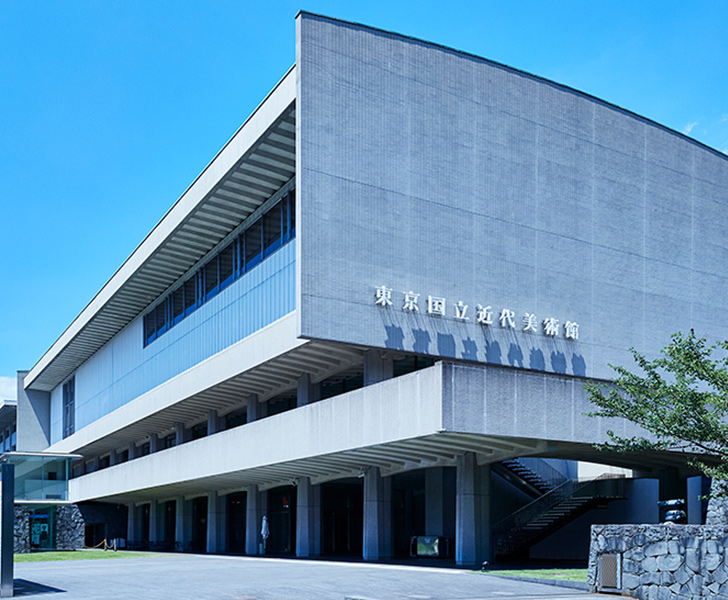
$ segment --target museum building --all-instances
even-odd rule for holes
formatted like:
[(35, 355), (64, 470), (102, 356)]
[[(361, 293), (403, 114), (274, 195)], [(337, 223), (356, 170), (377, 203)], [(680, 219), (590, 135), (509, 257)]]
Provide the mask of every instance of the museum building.
[[(18, 373), (17, 451), (76, 454), (67, 500), (87, 516), (86, 541), (124, 537), (128, 546), (168, 550), (389, 558), (436, 555), (464, 564), (516, 556), (585, 557), (590, 522), (656, 522), (658, 498), (686, 497), (689, 521), (700, 522), (702, 481), (673, 453), (611, 455), (594, 450), (610, 428), (625, 436), (640, 433), (631, 423), (587, 417), (586, 379), (609, 380), (611, 364), (631, 364), (630, 346), (652, 356), (679, 330), (728, 339), (728, 237), (728, 158), (711, 148), (603, 100), (494, 62), (408, 37), (303, 12), (296, 17), (296, 63), (31, 370)], [(586, 477), (585, 462), (610, 464), (596, 477)], [(264, 515), (270, 527), (266, 540), (261, 534)]]

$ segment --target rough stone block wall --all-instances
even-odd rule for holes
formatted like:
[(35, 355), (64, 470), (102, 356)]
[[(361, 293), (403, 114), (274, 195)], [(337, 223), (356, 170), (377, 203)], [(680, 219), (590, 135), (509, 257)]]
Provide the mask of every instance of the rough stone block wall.
[(728, 525), (728, 482), (722, 481), (713, 481), (711, 488), (711, 496), (707, 506), (706, 525)]
[(55, 536), (55, 546), (57, 550), (74, 550), (83, 548), (85, 539), (85, 521), (81, 512), (76, 504), (72, 505), (64, 505), (56, 507)]
[(589, 565), (588, 583), (592, 590), (596, 590), (598, 581), (597, 567), (600, 555), (618, 553), (622, 555), (622, 593), (641, 600), (682, 600), (693, 599), (728, 600), (728, 562), (725, 557), (728, 546), (728, 525), (678, 525), (667, 524), (663, 525), (592, 525)]
[(15, 506), (14, 525), (14, 552), (18, 554), (30, 552), (30, 538), (29, 517), (30, 511), (27, 507), (21, 506)]

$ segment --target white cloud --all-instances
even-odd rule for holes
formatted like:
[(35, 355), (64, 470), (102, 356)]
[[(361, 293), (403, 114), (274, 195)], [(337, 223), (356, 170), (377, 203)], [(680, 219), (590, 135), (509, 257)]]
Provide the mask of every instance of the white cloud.
[(683, 130), (682, 133), (686, 135), (689, 135), (693, 129), (698, 123), (697, 122), (693, 122), (686, 125)]
[(17, 379), (14, 377), (0, 376), (0, 400), (8, 399), (15, 400), (17, 392)]

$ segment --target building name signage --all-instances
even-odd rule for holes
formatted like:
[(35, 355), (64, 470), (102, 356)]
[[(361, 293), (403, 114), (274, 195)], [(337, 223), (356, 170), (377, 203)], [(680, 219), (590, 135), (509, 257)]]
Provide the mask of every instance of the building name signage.
[[(579, 340), (579, 323), (568, 319), (562, 325), (559, 319), (548, 317), (540, 321), (535, 313), (523, 313), (521, 332), (540, 333), (552, 338), (561, 337), (570, 340)], [(509, 308), (502, 308), (499, 312), (490, 305), (486, 306), (476, 304), (473, 314), (476, 323), (487, 328), (497, 322), (500, 327), (506, 329), (517, 329), (516, 320), (516, 312)], [(435, 317), (446, 317), (448, 312), (446, 298), (427, 295), (426, 314)], [(383, 309), (392, 308), (394, 304), (392, 288), (383, 285), (375, 287), (374, 304)], [(402, 293), (402, 312), (420, 312), (420, 306), (419, 301), (421, 294), (411, 291)], [(465, 322), (470, 320), (469, 305), (460, 300), (452, 305), (454, 310), (451, 314), (456, 321)]]

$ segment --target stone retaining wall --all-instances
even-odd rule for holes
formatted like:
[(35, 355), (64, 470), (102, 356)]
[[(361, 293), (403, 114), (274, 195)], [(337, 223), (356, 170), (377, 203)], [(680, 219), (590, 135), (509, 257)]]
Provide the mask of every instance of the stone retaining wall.
[(678, 525), (666, 524), (662, 525), (592, 525), (589, 563), (588, 584), (591, 590), (596, 590), (598, 585), (598, 564), (600, 555), (617, 553), (622, 555), (622, 594), (643, 600), (682, 600), (693, 599), (728, 600), (728, 562), (725, 557), (728, 546), (728, 525)]

